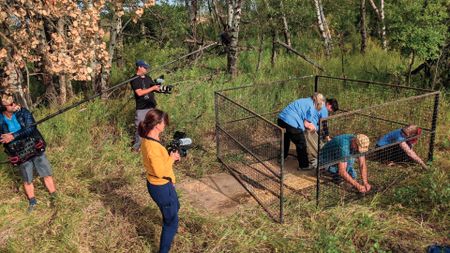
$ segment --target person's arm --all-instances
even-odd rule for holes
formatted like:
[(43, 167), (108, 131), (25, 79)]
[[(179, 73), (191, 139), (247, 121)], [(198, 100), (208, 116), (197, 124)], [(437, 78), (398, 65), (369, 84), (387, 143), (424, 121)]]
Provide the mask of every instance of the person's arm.
[(311, 131), (316, 131), (316, 129), (314, 125), (315, 124), (313, 124), (307, 120), (304, 120), (304, 125), (306, 130), (307, 129)]
[(35, 120), (32, 114), (27, 110), (23, 108), (17, 113), (19, 113), (20, 112), (24, 114), (24, 126), (18, 131), (12, 134), (12, 135), (14, 138), (14, 139), (26, 137), (30, 136), (36, 129), (35, 122)]
[(160, 85), (156, 85), (152, 86), (146, 89), (141, 89), (141, 88), (134, 90), (137, 95), (139, 96), (143, 96), (147, 94), (155, 91), (159, 91), (160, 87)]
[(154, 176), (158, 178), (162, 178), (170, 176), (170, 173), (173, 169), (173, 165), (176, 160), (176, 158), (172, 155), (173, 153), (169, 156), (162, 154), (162, 152), (168, 152), (165, 150), (155, 150), (154, 152), (150, 151), (149, 156), (151, 162), (154, 169)]
[(403, 142), (399, 144), (403, 151), (412, 159), (421, 165), (422, 168), (427, 169), (428, 169), (426, 165), (422, 160), (406, 143), (407, 142)]
[(366, 192), (370, 191), (371, 187), (371, 186), (368, 182), (368, 178), (367, 173), (368, 169), (367, 167), (366, 160), (365, 156), (360, 156), (359, 158), (358, 156), (358, 161), (360, 169), (361, 175), (363, 182), (364, 185), (366, 189)]
[(360, 184), (349, 175), (346, 169), (347, 169), (347, 162), (339, 162), (338, 165), (338, 172), (341, 177), (346, 181), (356, 188), (358, 191), (363, 193), (366, 192), (366, 188), (365, 186)]
[(327, 125), (327, 120), (323, 120), (322, 123), (322, 128), (324, 136), (324, 138), (326, 141), (330, 141), (331, 139), (329, 135), (328, 124)]

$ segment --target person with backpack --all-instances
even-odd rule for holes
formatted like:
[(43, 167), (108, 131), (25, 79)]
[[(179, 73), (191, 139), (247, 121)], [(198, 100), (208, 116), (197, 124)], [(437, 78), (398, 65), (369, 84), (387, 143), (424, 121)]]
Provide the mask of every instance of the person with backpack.
[(33, 172), (35, 169), (42, 179), (50, 195), (50, 199), (53, 206), (56, 196), (56, 190), (54, 181), (52, 175), (52, 170), (49, 162), (44, 152), (45, 144), (41, 134), (36, 127), (34, 118), (30, 111), (20, 107), (14, 100), (14, 96), (10, 93), (1, 94), (1, 98), (0, 133), (0, 142), (3, 143), (5, 150), (9, 157), (12, 163), (18, 165), (23, 179), (24, 190), (29, 202), (28, 212), (32, 212), (37, 204), (34, 191), (33, 178)]

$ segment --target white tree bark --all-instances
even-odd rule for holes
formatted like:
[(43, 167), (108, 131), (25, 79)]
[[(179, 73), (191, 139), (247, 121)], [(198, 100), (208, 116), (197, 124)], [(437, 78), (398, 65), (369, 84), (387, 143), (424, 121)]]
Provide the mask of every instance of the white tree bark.
[(387, 48), (386, 30), (385, 23), (384, 2), (384, 0), (380, 0), (380, 8), (379, 10), (373, 0), (369, 0), (369, 2), (371, 6), (376, 14), (377, 19), (379, 23), (379, 28), (378, 26), (379, 31), (378, 32), (380, 36), (382, 44), (382, 47), (385, 51)]
[(366, 51), (367, 43), (367, 35), (365, 18), (366, 14), (366, 9), (365, 0), (360, 0), (360, 26), (361, 42), (361, 46), (360, 51), (363, 55)]
[(332, 47), (331, 42), (331, 34), (323, 11), (323, 7), (321, 1), (322, 0), (314, 0), (314, 5), (315, 5), (318, 22), (319, 29), (323, 39), (327, 56), (330, 56), (331, 54)]
[(280, 5), (281, 17), (283, 25), (283, 31), (285, 39), (285, 43), (290, 47), (292, 47), (290, 35), (289, 28), (287, 21), (287, 20), (284, 9), (284, 5), (282, 0), (280, 0)]
[(239, 30), (240, 26), (241, 12), (241, 8), (242, 0), (227, 0), (228, 13), (227, 24), (227, 32), (230, 38), (230, 42), (228, 46), (227, 58), (227, 62), (228, 71), (234, 78), (238, 73), (237, 69), (238, 47), (237, 49), (238, 44)]

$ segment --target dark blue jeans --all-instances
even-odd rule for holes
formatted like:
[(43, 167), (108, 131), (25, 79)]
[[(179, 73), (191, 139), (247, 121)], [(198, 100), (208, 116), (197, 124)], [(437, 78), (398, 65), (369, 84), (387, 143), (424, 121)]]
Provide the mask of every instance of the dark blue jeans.
[(147, 180), (147, 185), (148, 191), (151, 197), (155, 202), (158, 206), (162, 214), (163, 218), (163, 224), (161, 236), (160, 241), (160, 247), (159, 252), (164, 253), (169, 252), (172, 242), (174, 237), (177, 232), (178, 226), (178, 211), (180, 207), (176, 191), (173, 184), (169, 183), (162, 185), (152, 185)]

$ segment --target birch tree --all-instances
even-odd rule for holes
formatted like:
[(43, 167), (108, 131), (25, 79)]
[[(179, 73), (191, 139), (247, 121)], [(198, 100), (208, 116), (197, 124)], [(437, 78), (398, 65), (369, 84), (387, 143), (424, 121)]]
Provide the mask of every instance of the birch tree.
[(366, 13), (365, 0), (360, 0), (360, 26), (361, 42), (361, 46), (360, 51), (363, 55), (366, 52), (367, 42), (366, 20)]
[(227, 49), (227, 69), (233, 78), (238, 74), (237, 66), (238, 52), (238, 45), (239, 31), (241, 15), (241, 8), (242, 0), (227, 0), (227, 27), (225, 32), (230, 42), (226, 45)]
[(386, 30), (385, 21), (384, 4), (384, 0), (380, 0), (380, 8), (378, 8), (373, 0), (369, 0), (369, 2), (376, 15), (375, 15), (379, 23), (378, 30), (379, 35), (380, 35), (382, 46), (382, 47), (385, 51), (387, 48)]
[(332, 47), (332, 40), (330, 31), (324, 14), (323, 7), (321, 0), (313, 0), (316, 11), (317, 18), (318, 22), (318, 26), (323, 40), (324, 40), (324, 44), (326, 52), (326, 55), (329, 56), (331, 55)]
[(291, 37), (287, 20), (285, 12), (283, 0), (280, 0), (280, 10), (281, 18), (283, 26), (283, 32), (285, 40), (285, 43), (290, 47), (292, 47), (291, 41)]

